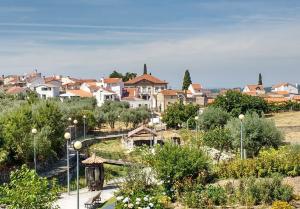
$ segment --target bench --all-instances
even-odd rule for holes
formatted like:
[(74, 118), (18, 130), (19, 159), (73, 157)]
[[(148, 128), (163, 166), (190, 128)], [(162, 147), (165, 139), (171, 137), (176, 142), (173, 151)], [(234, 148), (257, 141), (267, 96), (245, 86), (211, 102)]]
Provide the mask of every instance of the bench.
[(93, 197), (90, 198), (85, 204), (85, 208), (90, 209), (92, 209), (95, 205), (100, 204), (101, 200), (101, 192), (98, 193), (98, 194)]

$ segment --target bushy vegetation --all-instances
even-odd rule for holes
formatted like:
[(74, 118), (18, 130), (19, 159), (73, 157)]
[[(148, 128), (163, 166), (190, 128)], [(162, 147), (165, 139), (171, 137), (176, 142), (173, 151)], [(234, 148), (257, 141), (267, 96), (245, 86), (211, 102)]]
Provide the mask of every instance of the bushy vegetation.
[(9, 209), (30, 209), (34, 208), (45, 209), (51, 209), (55, 208), (54, 203), (58, 198), (58, 188), (55, 181), (49, 182), (46, 178), (42, 178), (37, 175), (34, 170), (29, 170), (26, 166), (22, 166), (21, 169), (12, 172), (10, 178), (10, 182), (0, 187), (0, 204), (6, 204)]
[(222, 128), (226, 125), (227, 121), (231, 118), (231, 115), (224, 110), (220, 108), (216, 107), (207, 107), (199, 117), (198, 124), (200, 129), (204, 130), (205, 131), (211, 130), (217, 128)]
[(251, 158), (245, 160), (235, 159), (228, 162), (224, 162), (220, 163), (217, 167), (217, 172), (220, 177), (225, 178), (240, 178), (253, 176), (256, 177), (270, 177), (275, 173), (279, 173), (285, 176), (296, 176), (300, 175), (300, 146), (285, 146), (278, 149), (273, 148), (260, 151), (259, 155), (257, 157)]
[[(276, 148), (281, 145), (283, 140), (283, 136), (281, 132), (275, 125), (274, 121), (266, 119), (262, 117), (255, 113), (248, 113), (245, 117), (243, 124), (243, 143), (248, 155), (252, 157), (257, 155), (262, 148), (272, 147)], [(229, 130), (233, 140), (233, 148), (238, 150), (240, 146), (241, 132), (241, 121), (237, 118), (232, 118), (228, 123), (225, 128)]]
[[(178, 128), (183, 125), (190, 127), (195, 127), (195, 121), (194, 117), (198, 115), (199, 107), (198, 105), (189, 104), (185, 105), (181, 102), (178, 103), (170, 104), (165, 112), (164, 111), (163, 118), (163, 122), (166, 123), (167, 127), (172, 128)], [(186, 123), (189, 122), (188, 124)]]
[(255, 112), (261, 115), (269, 111), (267, 102), (262, 98), (243, 94), (239, 92), (235, 91), (229, 91), (224, 95), (219, 95), (215, 100), (212, 106), (221, 108), (232, 115), (232, 116), (237, 117), (241, 114), (245, 114), (248, 112), (253, 113), (251, 112)]

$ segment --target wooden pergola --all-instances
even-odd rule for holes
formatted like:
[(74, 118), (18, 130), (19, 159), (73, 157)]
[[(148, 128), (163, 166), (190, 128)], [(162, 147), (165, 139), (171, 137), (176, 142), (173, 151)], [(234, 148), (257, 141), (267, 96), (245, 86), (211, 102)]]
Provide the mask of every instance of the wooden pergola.
[(85, 176), (87, 185), (90, 191), (100, 191), (102, 188), (103, 190), (104, 178), (104, 167), (103, 163), (106, 161), (104, 159), (95, 155), (95, 153), (93, 153), (92, 156), (81, 162), (84, 164), (85, 168)]

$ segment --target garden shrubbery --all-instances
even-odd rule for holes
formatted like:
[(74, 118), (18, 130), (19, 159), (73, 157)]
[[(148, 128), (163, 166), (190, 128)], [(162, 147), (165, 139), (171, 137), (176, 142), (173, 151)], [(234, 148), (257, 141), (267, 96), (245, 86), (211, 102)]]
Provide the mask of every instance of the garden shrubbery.
[(286, 147), (281, 147), (277, 150), (273, 148), (260, 151), (259, 155), (257, 157), (251, 158), (245, 160), (235, 159), (231, 161), (227, 162), (222, 162), (217, 166), (216, 171), (218, 175), (223, 178), (238, 178), (254, 176), (257, 177), (270, 177), (275, 173), (279, 173), (286, 176), (296, 176), (300, 175), (300, 146), (284, 146)]

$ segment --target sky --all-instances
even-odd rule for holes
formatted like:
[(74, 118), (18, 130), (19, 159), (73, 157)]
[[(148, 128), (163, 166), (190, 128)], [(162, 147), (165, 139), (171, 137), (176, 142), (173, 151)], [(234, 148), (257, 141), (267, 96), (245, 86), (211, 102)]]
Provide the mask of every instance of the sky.
[(113, 71), (142, 73), (144, 63), (148, 65), (148, 70), (153, 75), (169, 82), (169, 86), (173, 88), (180, 88), (185, 69), (189, 69), (193, 83), (201, 83), (205, 88), (234, 87), (241, 87), (247, 84), (255, 84), (258, 80), (258, 74), (262, 73), (265, 87), (280, 82), (300, 83), (300, 0), (139, 0), (0, 0), (0, 73), (5, 75), (12, 74), (24, 74), (35, 69), (47, 75), (61, 74), (81, 78), (92, 78), (99, 79)]

